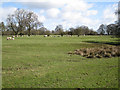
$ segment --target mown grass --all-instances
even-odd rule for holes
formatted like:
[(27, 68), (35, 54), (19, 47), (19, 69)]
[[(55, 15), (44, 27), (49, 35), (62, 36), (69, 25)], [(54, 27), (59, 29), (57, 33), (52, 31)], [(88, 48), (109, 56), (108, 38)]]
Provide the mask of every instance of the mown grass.
[[(6, 40), (6, 36), (3, 36), (2, 41), (2, 87), (5, 88), (118, 88), (118, 57), (109, 58), (105, 58), (97, 59), (99, 58), (90, 59), (76, 55), (68, 55), (67, 53), (76, 49), (85, 48), (98, 47), (102, 45), (111, 45), (108, 43), (117, 43), (117, 38), (112, 38), (109, 36), (84, 36), (76, 37), (78, 36), (68, 37), (45, 37), (41, 36), (21, 37), (15, 38), (15, 40)], [(87, 41), (101, 42), (103, 42), (101, 43), (90, 43)]]

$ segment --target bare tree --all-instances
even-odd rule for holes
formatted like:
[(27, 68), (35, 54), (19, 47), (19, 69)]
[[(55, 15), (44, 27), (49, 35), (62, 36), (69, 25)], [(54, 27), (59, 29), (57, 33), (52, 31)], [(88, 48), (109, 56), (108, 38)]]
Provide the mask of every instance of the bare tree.
[(39, 33), (39, 35), (45, 35), (46, 30), (47, 32), (47, 27), (46, 29), (44, 26), (38, 29)]
[(4, 22), (1, 22), (0, 25), (0, 31), (2, 31), (2, 35), (4, 35), (5, 29), (6, 28)]
[(97, 31), (99, 34), (104, 35), (106, 30), (104, 29), (106, 29), (104, 24), (101, 24), (99, 27), (99, 29)]
[(74, 34), (74, 30), (76, 30), (72, 27), (68, 29), (70, 30), (69, 33), (71, 36)]
[(45, 27), (42, 25), (44, 24), (38, 21), (36, 21), (35, 24), (35, 30), (37, 30), (42, 27)]
[(41, 24), (43, 23), (39, 22), (38, 17), (34, 12), (25, 10), (23, 9), (18, 9), (13, 13), (15, 14), (9, 15), (8, 14), (7, 22), (7, 26), (8, 24), (9, 28), (13, 30), (16, 35), (20, 32), (21, 34), (26, 28), (28, 31), (28, 36), (30, 36), (30, 31), (36, 27), (38, 27), (39, 25), (39, 27), (43, 25)]
[(82, 33), (82, 28), (78, 26), (79, 27), (76, 27), (75, 31), (74, 29), (74, 34), (77, 35), (78, 35), (78, 38)]
[(7, 25), (9, 29), (10, 30), (14, 30), (12, 31), (16, 34), (14, 35), (17, 35), (19, 31), (17, 28), (17, 23), (14, 16), (15, 16), (13, 13), (12, 15), (8, 15), (7, 20)]
[(33, 28), (34, 29), (35, 26), (37, 25), (42, 26), (42, 22), (41, 24), (38, 20), (38, 16), (34, 13), (32, 11), (28, 11), (25, 19), (25, 24), (28, 31), (28, 36), (30, 36), (30, 32)]
[(76, 29), (74, 30), (74, 34), (77, 35), (78, 35), (78, 37), (81, 35), (88, 34), (89, 32), (89, 28), (86, 26), (80, 26), (76, 27)]
[(118, 18), (118, 23), (116, 27), (117, 27), (116, 32), (116, 36), (120, 38), (120, 0), (118, 3), (118, 8), (117, 12)]
[(106, 31), (108, 35), (115, 35), (117, 29), (117, 25), (115, 24), (110, 24), (108, 25), (107, 26), (107, 30)]
[(18, 9), (13, 13), (15, 14), (8, 15), (7, 20), (7, 26), (14, 31), (15, 35), (19, 34), (18, 33), (23, 31), (25, 27), (25, 19), (26, 11), (23, 9)]
[(56, 34), (60, 34), (62, 37), (64, 33), (63, 29), (63, 26), (61, 25), (57, 25), (55, 29)]

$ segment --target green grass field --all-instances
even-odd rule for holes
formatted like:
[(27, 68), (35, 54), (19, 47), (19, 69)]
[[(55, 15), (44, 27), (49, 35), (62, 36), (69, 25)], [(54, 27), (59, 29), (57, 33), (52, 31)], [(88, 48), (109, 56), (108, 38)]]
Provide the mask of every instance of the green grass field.
[(118, 57), (108, 58), (93, 58), (89, 59), (78, 55), (68, 55), (67, 53), (70, 51), (74, 51), (75, 49), (86, 48), (98, 47), (102, 45), (113, 45), (117, 43), (117, 38), (112, 38), (109, 36), (84, 36), (76, 37), (78, 36), (68, 37), (45, 37), (41, 36), (21, 37), (15, 38), (15, 40), (6, 40), (6, 36), (3, 36), (2, 41), (2, 88), (118, 88)]

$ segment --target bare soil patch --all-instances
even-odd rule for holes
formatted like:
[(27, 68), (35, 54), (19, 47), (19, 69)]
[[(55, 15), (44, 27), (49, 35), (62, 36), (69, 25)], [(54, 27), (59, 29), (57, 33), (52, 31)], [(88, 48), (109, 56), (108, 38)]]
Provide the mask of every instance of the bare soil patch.
[(120, 57), (120, 47), (116, 46), (103, 46), (99, 47), (91, 48), (87, 48), (77, 49), (73, 51), (75, 52), (71, 52), (71, 51), (67, 53), (69, 54), (73, 54), (80, 55), (87, 58), (100, 58), (104, 57), (107, 58), (116, 57)]

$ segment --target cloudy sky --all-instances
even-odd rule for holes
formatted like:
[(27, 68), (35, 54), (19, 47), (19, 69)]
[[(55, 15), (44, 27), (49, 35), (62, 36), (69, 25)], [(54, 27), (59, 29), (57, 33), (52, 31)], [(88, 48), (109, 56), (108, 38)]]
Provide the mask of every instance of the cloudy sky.
[(92, 3), (91, 0), (17, 0), (5, 0), (0, 2), (0, 22), (3, 21), (5, 21), (8, 14), (12, 14), (17, 8), (20, 8), (33, 11), (39, 16), (39, 20), (43, 23), (46, 28), (50, 30), (54, 30), (57, 24), (58, 25), (63, 25), (64, 30), (65, 29), (69, 29), (70, 27), (74, 27), (84, 25), (88, 26), (88, 27), (93, 29), (96, 31), (98, 28), (100, 24), (108, 24), (113, 23), (117, 20), (117, 16), (114, 13), (117, 8), (118, 8), (117, 3), (118, 3), (117, 0), (92, 0)]

